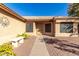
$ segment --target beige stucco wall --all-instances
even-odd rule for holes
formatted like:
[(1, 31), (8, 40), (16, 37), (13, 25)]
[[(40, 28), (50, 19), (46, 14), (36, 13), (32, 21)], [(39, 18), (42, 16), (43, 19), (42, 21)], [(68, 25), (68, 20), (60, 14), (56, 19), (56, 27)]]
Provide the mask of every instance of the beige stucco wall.
[(12, 16), (7, 13), (3, 12), (5, 11), (0, 10), (0, 17), (6, 17), (9, 21), (9, 25), (6, 27), (2, 27), (0, 24), (0, 44), (4, 42), (7, 42), (16, 37), (16, 35), (21, 33), (25, 32), (25, 24), (26, 23), (22, 22), (16, 18)]
[(66, 19), (62, 18), (64, 19), (56, 19), (56, 22), (79, 22), (79, 19)]

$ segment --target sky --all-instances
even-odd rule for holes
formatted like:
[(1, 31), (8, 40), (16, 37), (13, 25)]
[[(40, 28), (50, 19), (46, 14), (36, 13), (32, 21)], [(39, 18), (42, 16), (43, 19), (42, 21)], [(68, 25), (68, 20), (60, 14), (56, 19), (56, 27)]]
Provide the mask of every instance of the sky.
[(67, 16), (67, 14), (68, 4), (66, 3), (4, 3), (4, 5), (5, 5), (17, 13), (22, 16)]

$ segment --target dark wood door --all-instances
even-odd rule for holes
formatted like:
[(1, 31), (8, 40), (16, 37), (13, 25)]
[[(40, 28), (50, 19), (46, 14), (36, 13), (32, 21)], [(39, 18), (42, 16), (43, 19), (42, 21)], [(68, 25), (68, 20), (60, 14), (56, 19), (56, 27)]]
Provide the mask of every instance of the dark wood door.
[(79, 23), (78, 25), (78, 35), (79, 33)]

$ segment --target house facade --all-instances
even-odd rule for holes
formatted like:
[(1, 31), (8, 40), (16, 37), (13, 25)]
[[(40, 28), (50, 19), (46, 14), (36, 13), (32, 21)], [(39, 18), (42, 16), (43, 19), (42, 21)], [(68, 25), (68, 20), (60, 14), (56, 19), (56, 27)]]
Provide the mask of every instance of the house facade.
[(11, 41), (11, 39), (15, 38), (17, 34), (19, 34), (25, 32), (25, 23), (26, 23), (24, 18), (19, 15), (4, 5), (2, 4), (0, 4), (0, 44), (10, 41)]
[(11, 41), (11, 39), (15, 38), (17, 35), (18, 34), (24, 33), (25, 32), (29, 34), (38, 36), (39, 35), (48, 35), (54, 37), (78, 37), (79, 35), (79, 17), (75, 17), (61, 16), (21, 16), (16, 13), (4, 5), (2, 4), (0, 4), (0, 44), (6, 42)]
[(27, 19), (26, 30), (27, 33), (38, 35), (49, 35), (55, 37), (78, 37), (79, 31), (79, 17), (73, 17), (59, 16), (55, 17), (57, 16), (53, 17), (55, 16), (25, 16), (23, 17)]

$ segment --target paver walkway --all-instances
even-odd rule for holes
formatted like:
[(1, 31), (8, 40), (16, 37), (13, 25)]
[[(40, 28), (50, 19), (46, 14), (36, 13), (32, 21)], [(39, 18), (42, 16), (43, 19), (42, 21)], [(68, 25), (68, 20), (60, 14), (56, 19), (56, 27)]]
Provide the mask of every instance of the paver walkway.
[(35, 42), (31, 51), (30, 56), (49, 56), (49, 54), (46, 47), (44, 40), (43, 42), (43, 37), (40, 36), (39, 38), (38, 36)]

